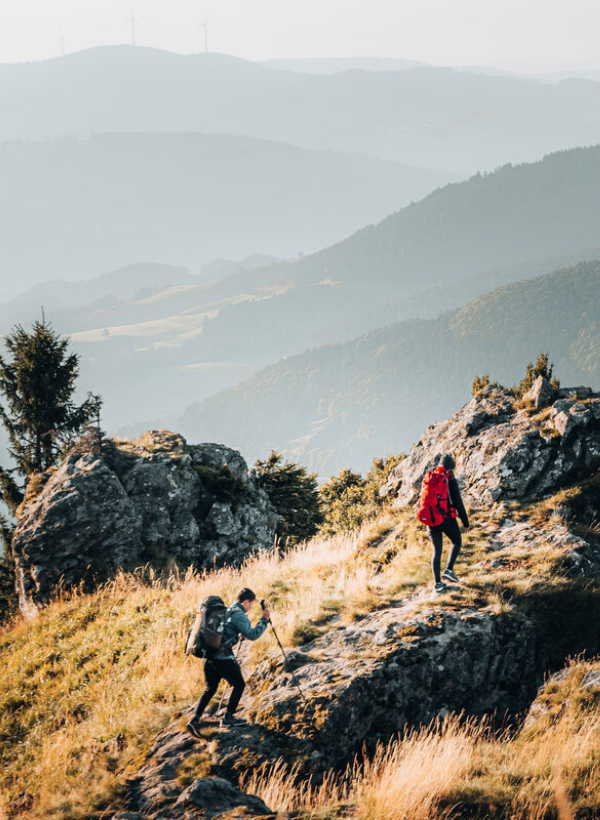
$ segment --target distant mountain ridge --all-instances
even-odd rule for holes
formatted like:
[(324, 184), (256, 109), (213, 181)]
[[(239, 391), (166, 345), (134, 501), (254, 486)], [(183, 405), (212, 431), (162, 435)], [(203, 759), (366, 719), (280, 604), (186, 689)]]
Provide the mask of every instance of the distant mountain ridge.
[(463, 175), (494, 168), (507, 162), (533, 161), (548, 152), (600, 141), (600, 86), (594, 82), (573, 79), (553, 85), (511, 77), (501, 77), (430, 67), (384, 72), (350, 71), (325, 76), (279, 70), (221, 54), (180, 55), (154, 49), (128, 46), (97, 47), (40, 63), (0, 64), (0, 108), (12, 113), (0, 122), (0, 141), (41, 139), (64, 134), (83, 136), (106, 132), (196, 132), (236, 134), (289, 143), (306, 148), (352, 151), (393, 160), (412, 166), (433, 167)]
[[(562, 264), (569, 264), (595, 257), (589, 251), (600, 246), (600, 146), (553, 154), (536, 163), (505, 167), (490, 175), (478, 175), (465, 182), (448, 185), (376, 224), (366, 227), (341, 242), (291, 264), (277, 265), (252, 273), (254, 287), (267, 287), (280, 280), (295, 283), (275, 299), (255, 304), (239, 301), (206, 327), (202, 339), (204, 350), (216, 352), (231, 342), (239, 328), (253, 328), (244, 345), (246, 354), (253, 349), (261, 356), (277, 347), (289, 354), (330, 342), (345, 340), (409, 315), (405, 307), (417, 305), (415, 315), (432, 317), (444, 309), (446, 297), (452, 307), (470, 300), (468, 279), (482, 277), (472, 285), (477, 295), (486, 290), (484, 270), (504, 269), (495, 282), (492, 274), (490, 288), (503, 282), (554, 271)], [(540, 265), (528, 274), (509, 270), (537, 260)], [(458, 301), (450, 294), (454, 287), (463, 294)], [(430, 306), (423, 305), (424, 298), (430, 299)]]
[(217, 441), (224, 440), (244, 448), (250, 459), (264, 456), (272, 447), (283, 451), (326, 476), (344, 467), (365, 469), (375, 455), (409, 449), (425, 426), (445, 417), (456, 404), (467, 401), (473, 376), (489, 373), (492, 378), (512, 385), (524, 375), (525, 365), (541, 351), (548, 351), (563, 385), (588, 384), (599, 390), (600, 382), (600, 262), (589, 262), (529, 281), (507, 285), (477, 299), (461, 309), (434, 320), (408, 321), (377, 331), (347, 343), (325, 346), (274, 364), (242, 384), (189, 409), (178, 424), (183, 434), (194, 440), (201, 433)]
[(187, 265), (192, 270), (216, 257), (240, 258), (259, 251), (284, 256), (313, 252), (384, 216), (457, 177), (450, 174), (405, 167), (392, 162), (329, 151), (313, 151), (242, 136), (194, 134), (145, 134), (102, 134), (87, 140), (67, 138), (0, 146), (0, 268), (23, 283), (62, 277), (77, 279), (146, 260)]

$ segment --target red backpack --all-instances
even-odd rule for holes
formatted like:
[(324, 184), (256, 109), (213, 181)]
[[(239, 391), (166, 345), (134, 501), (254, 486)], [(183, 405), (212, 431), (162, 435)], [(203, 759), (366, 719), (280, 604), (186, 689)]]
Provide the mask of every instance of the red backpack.
[(440, 525), (447, 519), (456, 517), (456, 511), (451, 504), (449, 489), (450, 472), (442, 468), (427, 471), (422, 483), (420, 498), (417, 506), (416, 517), (420, 522), (430, 527)]

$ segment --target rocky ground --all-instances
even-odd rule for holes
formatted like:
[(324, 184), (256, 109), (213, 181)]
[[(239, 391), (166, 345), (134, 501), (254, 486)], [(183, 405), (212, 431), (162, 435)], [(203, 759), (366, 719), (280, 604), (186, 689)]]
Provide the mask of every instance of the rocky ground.
[[(191, 706), (162, 731), (128, 771), (122, 807), (112, 820), (272, 817), (278, 812), (246, 789), (248, 773), (267, 769), (280, 759), (293, 773), (288, 788), (310, 777), (314, 783), (330, 772), (342, 772), (356, 754), (370, 753), (377, 743), (455, 712), (475, 718), (494, 716), (497, 725), (510, 725), (512, 732), (532, 732), (554, 718), (559, 690), (574, 672), (560, 671), (573, 653), (599, 653), (600, 503), (600, 398), (578, 391), (562, 396), (541, 389), (518, 409), (507, 391), (489, 387), (446, 422), (432, 426), (397, 469), (383, 491), (400, 506), (414, 503), (422, 477), (442, 452), (453, 452), (474, 525), (457, 568), (461, 583), (435, 598), (428, 586), (394, 599), (374, 611), (343, 621), (332, 612), (320, 636), (300, 647), (287, 648), (289, 667), (276, 649), (248, 673), (248, 685), (240, 714), (249, 721), (245, 728), (222, 729), (214, 716), (204, 725), (202, 741), (192, 738), (185, 730)], [(226, 516), (213, 494), (200, 493), (203, 480), (223, 464), (247, 487), (255, 509), (271, 514), (238, 455), (223, 448), (190, 448), (177, 436), (156, 441), (156, 449), (133, 452), (125, 469), (99, 457), (73, 455), (49, 481), (38, 498), (29, 502), (19, 521), (23, 587), (30, 597), (50, 571), (41, 548), (49, 531), (69, 556), (69, 533), (88, 522), (87, 539), (96, 551), (108, 543), (110, 555), (117, 555), (125, 537), (139, 537), (140, 550), (165, 543), (179, 556), (194, 548), (200, 563), (207, 543), (212, 543), (210, 557), (220, 556), (218, 544), (232, 544), (231, 519), (243, 528), (244, 505), (230, 505)], [(407, 536), (410, 508), (398, 513), (398, 525), (377, 536), (362, 558), (390, 569)], [(119, 520), (103, 530), (98, 519), (109, 515), (113, 504), (120, 510)], [(583, 681), (595, 697), (600, 688), (593, 674)], [(86, 561), (90, 545), (81, 537), (77, 547)], [(105, 487), (108, 496), (94, 507), (91, 499)], [(247, 537), (239, 558), (251, 547)], [(221, 527), (223, 542), (214, 537)]]
[[(289, 668), (279, 653), (274, 653), (252, 674), (240, 714), (250, 721), (246, 728), (225, 730), (214, 721), (205, 727), (206, 742), (195, 741), (184, 731), (191, 709), (157, 738), (143, 766), (130, 782), (132, 804), (144, 816), (184, 817), (183, 808), (190, 794), (203, 795), (203, 808), (217, 813), (239, 806), (251, 816), (267, 811), (238, 790), (240, 774), (273, 764), (279, 757), (305, 777), (344, 767), (366, 742), (371, 750), (378, 740), (385, 740), (407, 727), (426, 724), (453, 711), (474, 715), (521, 716), (535, 700), (549, 662), (535, 621), (515, 606), (486, 605), (480, 580), (472, 587), (468, 571), (463, 585), (452, 587), (443, 601), (432, 601), (429, 589), (417, 592), (399, 605), (370, 614), (351, 626), (331, 629), (326, 635), (296, 650), (288, 649)], [(514, 522), (508, 514), (503, 520), (488, 523), (488, 547), (472, 568), (477, 577), (492, 579), (522, 560), (522, 549), (552, 551), (574, 577), (596, 577), (600, 566), (599, 549), (569, 532), (568, 526), (540, 528), (527, 521)], [(184, 786), (182, 773), (202, 775)], [(306, 701), (300, 696), (288, 668), (293, 669)]]

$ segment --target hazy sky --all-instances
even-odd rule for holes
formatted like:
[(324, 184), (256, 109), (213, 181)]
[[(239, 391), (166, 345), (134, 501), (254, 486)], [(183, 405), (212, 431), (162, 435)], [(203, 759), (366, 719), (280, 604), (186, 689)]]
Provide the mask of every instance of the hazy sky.
[[(600, 68), (598, 50), (600, 23), (600, 0), (134, 0), (135, 15), (139, 23), (135, 33), (139, 44), (186, 53), (199, 50), (203, 35), (197, 24), (207, 16), (209, 20), (210, 49), (251, 59), (292, 57), (357, 56), (398, 57), (445, 65), (490, 65), (524, 71)], [(0, 62), (42, 59), (61, 54), (60, 34), (66, 39), (65, 48), (72, 51), (99, 45), (129, 42), (132, 35), (126, 21), (131, 15), (131, 0), (0, 0)]]

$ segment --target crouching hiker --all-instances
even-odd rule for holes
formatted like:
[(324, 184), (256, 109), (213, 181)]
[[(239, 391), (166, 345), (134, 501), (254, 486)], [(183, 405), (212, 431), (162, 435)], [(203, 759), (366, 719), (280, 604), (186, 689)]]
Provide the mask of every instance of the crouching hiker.
[(245, 721), (234, 716), (246, 685), (239, 665), (233, 651), (240, 637), (253, 641), (258, 639), (266, 630), (270, 619), (269, 609), (264, 609), (261, 617), (253, 628), (247, 615), (256, 601), (256, 595), (252, 590), (245, 588), (238, 593), (236, 602), (227, 609), (220, 598), (212, 596), (203, 602), (187, 641), (186, 652), (204, 658), (205, 688), (199, 700), (193, 717), (187, 725), (188, 732), (200, 738), (200, 720), (208, 704), (216, 692), (221, 681), (225, 679), (232, 689), (222, 725), (227, 726), (243, 725)]
[[(466, 531), (470, 528), (469, 519), (462, 500), (458, 484), (454, 476), (455, 462), (451, 455), (443, 455), (436, 469), (428, 472), (423, 480), (420, 498), (417, 507), (417, 519), (427, 525), (433, 549), (432, 558), (432, 569), (434, 580), (434, 590), (436, 594), (443, 594), (447, 588), (444, 581), (457, 583), (458, 579), (454, 572), (454, 565), (460, 553), (462, 544), (461, 532), (456, 519), (458, 513)], [(441, 565), (443, 541), (444, 534), (448, 537), (452, 544), (444, 572), (441, 576)]]

